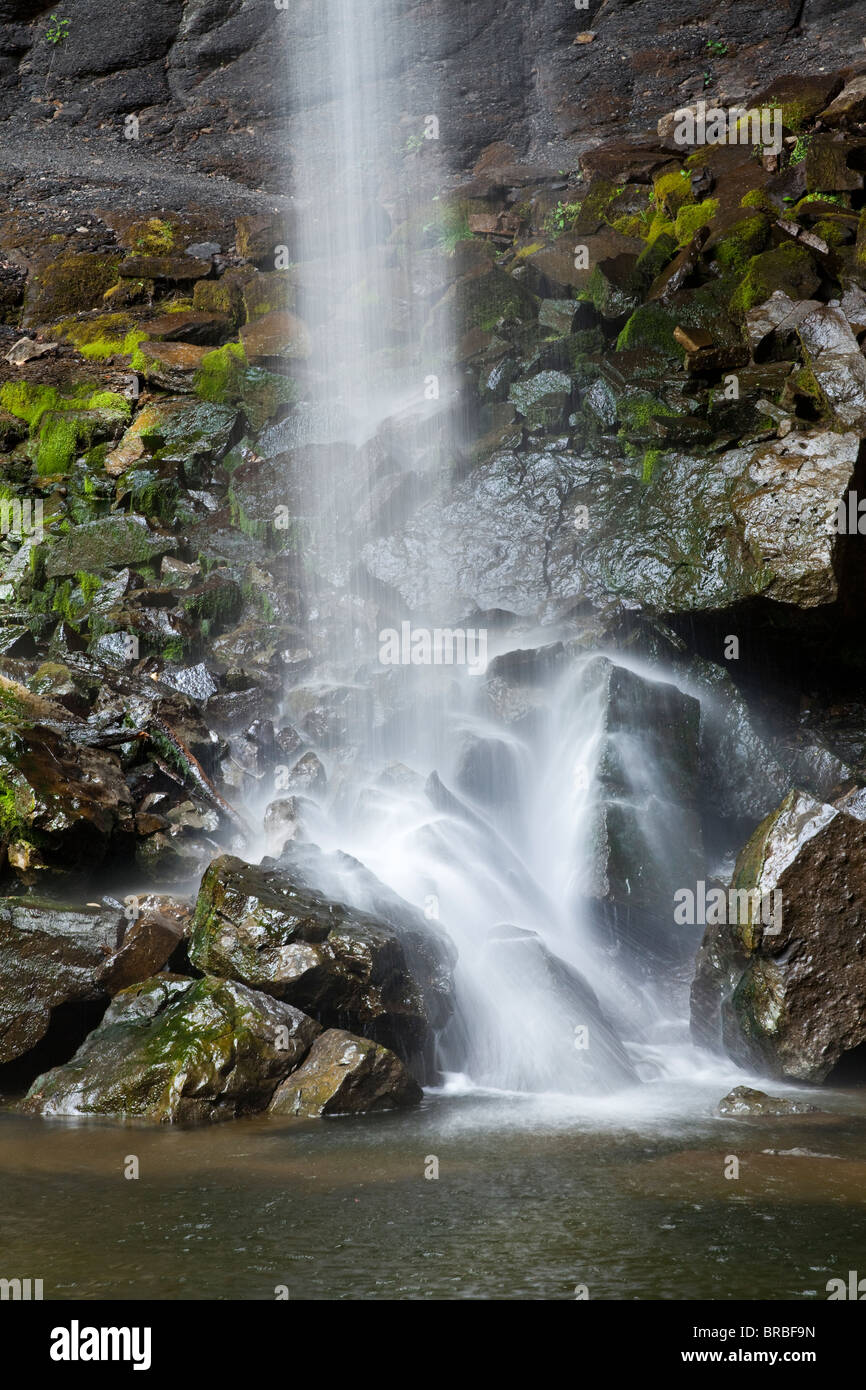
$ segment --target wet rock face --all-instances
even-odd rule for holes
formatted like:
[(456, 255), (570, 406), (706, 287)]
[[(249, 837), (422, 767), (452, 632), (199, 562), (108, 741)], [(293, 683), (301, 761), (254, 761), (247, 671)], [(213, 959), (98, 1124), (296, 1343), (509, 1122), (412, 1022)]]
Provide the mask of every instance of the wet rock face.
[(0, 1062), (7, 1062), (31, 1050), (47, 1032), (53, 1008), (65, 1003), (96, 1000), (109, 994), (102, 977), (123, 936), (125, 922), (121, 911), (109, 909), (62, 908), (24, 899), (6, 899), (0, 902)]
[(760, 825), (738, 859), (730, 888), (743, 892), (743, 906), (727, 910), (728, 922), (707, 926), (692, 989), (692, 1031), (697, 1041), (722, 1048), (742, 1065), (780, 1079), (822, 1082), (842, 1058), (866, 1041), (866, 866), (862, 821), (844, 807), (822, 803), (804, 793), (792, 792)]
[(697, 810), (700, 787), (700, 702), (669, 684), (649, 680), (602, 657), (588, 664), (581, 678), (587, 689), (600, 688), (603, 705), (601, 745), (597, 772), (598, 794), (592, 810), (589, 892), (597, 907), (601, 929), (616, 950), (624, 949), (645, 964), (657, 953), (687, 957), (694, 947), (686, 933), (673, 927), (674, 892), (697, 882), (703, 861), (701, 821)]
[(338, 1029), (329, 1029), (317, 1038), (303, 1064), (279, 1085), (269, 1106), (270, 1114), (305, 1117), (363, 1113), (398, 1108), (418, 1103), (423, 1092), (395, 1054), (378, 1044)]
[[(228, 855), (214, 861), (204, 876), (192, 928), (190, 958), (199, 969), (243, 982), (312, 1013), (326, 1027), (348, 1026), (394, 1050), (424, 1077), (433, 1031), (443, 1024), (451, 1009), (450, 954), (444, 938), (430, 930), (421, 915), (379, 884), (382, 898), (371, 903), (372, 911), (360, 911), (330, 892), (327, 896), (312, 884), (328, 870), (327, 858), (313, 846), (288, 845), (277, 867), (255, 867)], [(336, 856), (350, 871), (361, 868), (346, 856)], [(367, 884), (376, 879), (362, 871)]]
[(320, 1030), (318, 1024), (291, 1006), (232, 981), (207, 978), (195, 981), (163, 974), (119, 994), (98, 1027), (68, 1063), (37, 1078), (22, 1105), (27, 1110), (47, 1115), (93, 1114), (143, 1118), (162, 1122), (209, 1123), (264, 1109), (281, 1079), (305, 1056)]
[(152, 904), (132, 923), (119, 907), (67, 907), (32, 898), (7, 898), (0, 900), (0, 1064), (27, 1054), (46, 1035), (54, 1009), (66, 1004), (93, 1003), (107, 999), (129, 984), (142, 980), (164, 966), (182, 938), (183, 926), (175, 916), (168, 916)]
[(836, 570), (840, 541), (834, 522), (858, 461), (858, 436), (819, 431), (801, 434), (753, 450), (744, 448), (707, 456), (674, 452), (647, 486), (596, 459), (559, 451), (495, 455), (445, 499), (424, 504), (402, 532), (368, 546), (363, 557), (370, 573), (399, 592), (410, 608), (424, 608), (456, 576), (455, 605), (508, 606), (531, 616), (568, 609), (579, 598), (599, 601), (613, 592), (658, 612), (718, 611), (755, 595), (807, 607), (834, 601), (838, 591)]

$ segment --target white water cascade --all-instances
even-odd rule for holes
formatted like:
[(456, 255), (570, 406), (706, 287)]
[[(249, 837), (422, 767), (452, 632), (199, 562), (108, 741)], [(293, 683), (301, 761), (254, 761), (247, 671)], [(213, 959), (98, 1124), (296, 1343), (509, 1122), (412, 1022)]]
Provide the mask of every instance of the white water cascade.
[[(323, 0), (305, 8), (308, 38), (290, 54), (290, 80), (304, 96), (304, 110), (292, 120), (291, 148), (298, 314), (311, 328), (312, 352), (300, 375), (302, 399), (281, 430), (293, 510), (300, 515), (315, 674), (304, 679), (305, 695), (338, 707), (343, 728), (336, 744), (324, 735), (318, 747), (330, 779), (303, 831), (325, 850), (345, 850), (448, 932), (458, 950), (456, 1015), (439, 1041), (439, 1065), (475, 1086), (511, 1091), (604, 1095), (690, 1065), (683, 988), (673, 1024), (666, 1022), (674, 992), (633, 980), (620, 961), (599, 945), (589, 914), (597, 767), (603, 740), (603, 694), (595, 655), (580, 653), (535, 684), (524, 715), (507, 723), (495, 717), (482, 680), (453, 666), (382, 666), (378, 660), (380, 626), (460, 627), (466, 620), (445, 591), (422, 613), (411, 613), (364, 581), (364, 548), (400, 519), (412, 498), (446, 496), (461, 442), (442, 313), (434, 335), (425, 324), (432, 306), (428, 286), (453, 249), (435, 228), (436, 177), (424, 176), (424, 119), (399, 81), (394, 26), (411, 22), (397, 0)], [(516, 637), (489, 635), (488, 659), (567, 636), (547, 630)], [(637, 752), (640, 777), (651, 784), (655, 770)], [(298, 700), (287, 691), (287, 718), (297, 715)], [(435, 375), (439, 399), (424, 388)]]

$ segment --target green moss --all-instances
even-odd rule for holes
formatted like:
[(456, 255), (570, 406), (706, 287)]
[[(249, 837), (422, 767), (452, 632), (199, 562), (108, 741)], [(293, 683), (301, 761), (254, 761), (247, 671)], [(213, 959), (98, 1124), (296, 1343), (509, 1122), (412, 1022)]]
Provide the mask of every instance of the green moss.
[(772, 250), (764, 252), (752, 258), (745, 275), (731, 298), (731, 310), (736, 313), (743, 313), (756, 305), (764, 302), (777, 289), (786, 291), (795, 299), (803, 297), (814, 283), (815, 278), (813, 262), (807, 248), (790, 243), (786, 243)]
[(0, 838), (7, 842), (19, 840), (27, 840), (32, 843), (34, 839), (29, 823), (35, 807), (35, 799), (31, 790), (25, 780), (14, 773), (12, 769), (4, 766), (0, 768)]
[(699, 228), (709, 225), (715, 217), (719, 204), (717, 199), (708, 199), (696, 205), (685, 205), (681, 207), (677, 214), (674, 228), (674, 232), (678, 245), (682, 247), (688, 245)]
[(653, 396), (648, 394), (637, 394), (621, 397), (617, 403), (617, 415), (623, 427), (623, 433), (646, 433), (651, 431), (654, 417), (676, 417), (677, 413)]
[(169, 221), (156, 217), (152, 217), (133, 224), (129, 227), (125, 241), (131, 250), (140, 255), (164, 255), (170, 253), (176, 246), (176, 230)]
[(649, 484), (652, 480), (654, 471), (662, 457), (662, 451), (656, 449), (646, 450), (643, 458), (641, 480), (645, 484)]
[(844, 243), (845, 233), (841, 225), (837, 222), (827, 219), (821, 219), (812, 227), (812, 231), (824, 240), (830, 248)]
[(705, 145), (700, 147), (687, 157), (685, 164), (688, 170), (699, 169), (710, 163), (713, 153), (714, 146)]
[(631, 316), (617, 339), (616, 350), (621, 351), (644, 347), (657, 349), (673, 360), (683, 361), (683, 350), (674, 338), (675, 319), (657, 304), (648, 304), (638, 308)]
[(788, 102), (772, 103), (774, 107), (778, 106), (781, 110), (783, 127), (791, 133), (796, 135), (813, 118), (814, 112), (812, 107), (800, 101), (794, 99)]
[(662, 231), (651, 240), (638, 257), (636, 265), (636, 272), (641, 281), (648, 286), (666, 266), (677, 252), (677, 243), (675, 237), (670, 233)]
[(757, 215), (745, 219), (735, 224), (716, 245), (714, 252), (716, 260), (724, 270), (734, 272), (741, 276), (746, 272), (749, 261), (766, 247), (770, 237), (770, 227), (765, 217)]
[(689, 174), (685, 169), (656, 176), (653, 182), (655, 201), (663, 207), (669, 219), (675, 218), (682, 206), (694, 202)]
[(33, 299), (28, 301), (32, 317), (41, 322), (52, 321), (59, 317), (98, 306), (106, 292), (117, 282), (120, 257), (95, 253), (75, 253), (62, 256), (39, 272), (35, 278)]
[(229, 343), (206, 354), (196, 375), (195, 386), (196, 393), (201, 399), (220, 404), (234, 404), (241, 398), (247, 366), (245, 352), (242, 342)]
[(778, 217), (778, 211), (769, 196), (761, 189), (752, 189), (741, 200), (740, 206), (745, 209), (755, 209), (774, 217)]
[(97, 389), (91, 384), (68, 388), (62, 394), (56, 387), (22, 382), (5, 384), (0, 389), (0, 407), (26, 421), (31, 431), (37, 429), (45, 413), (50, 410), (61, 411), (66, 410), (106, 408), (121, 411), (129, 420), (131, 413), (130, 402), (119, 393)]
[(132, 355), (140, 343), (148, 338), (147, 332), (133, 327), (131, 319), (126, 315), (118, 313), (99, 316), (95, 319), (83, 321), (68, 319), (57, 324), (51, 331), (52, 335), (73, 344), (82, 356), (89, 360), (102, 360), (117, 355)]
[(540, 251), (544, 249), (545, 245), (544, 241), (533, 241), (527, 245), (520, 248), (514, 255), (513, 260), (515, 264), (519, 264), (528, 258), (536, 254)]

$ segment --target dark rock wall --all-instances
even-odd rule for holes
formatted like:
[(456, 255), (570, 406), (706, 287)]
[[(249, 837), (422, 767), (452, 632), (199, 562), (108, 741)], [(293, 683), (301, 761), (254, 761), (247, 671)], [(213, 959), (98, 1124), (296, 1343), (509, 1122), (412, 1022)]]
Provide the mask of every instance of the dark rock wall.
[[(754, 94), (780, 73), (829, 71), (866, 61), (858, 0), (739, 0), (719, 8), (700, 0), (591, 0), (586, 11), (557, 0), (393, 0), (396, 18), (383, 59), (387, 79), (400, 84), (400, 107), (408, 121), (435, 110), (442, 123), (442, 154), (453, 172), (465, 170), (491, 141), (506, 139), (523, 155), (559, 164), (597, 141), (654, 126), (658, 113), (705, 95), (731, 102)], [(54, 47), (46, 40), (51, 7), (20, 0), (0, 2), (0, 148), (19, 130), (51, 121), (122, 140), (123, 117), (134, 112), (142, 119), (142, 139), (152, 147), (186, 151), (200, 169), (273, 189), (285, 186), (290, 158), (292, 114), (325, 100), (321, 0), (296, 0), (284, 11), (268, 0), (124, 0), (121, 23), (116, 6), (103, 0), (78, 0), (69, 9), (68, 39)], [(301, 54), (306, 81), (287, 81), (285, 54)], [(283, 128), (289, 116), (288, 150)]]

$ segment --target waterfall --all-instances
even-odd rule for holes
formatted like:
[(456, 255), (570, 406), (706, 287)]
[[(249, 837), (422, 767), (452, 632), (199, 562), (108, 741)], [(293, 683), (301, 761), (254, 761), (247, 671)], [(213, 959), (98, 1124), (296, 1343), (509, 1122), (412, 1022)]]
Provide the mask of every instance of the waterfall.
[[(370, 582), (363, 565), (365, 548), (399, 522), (413, 500), (446, 498), (460, 441), (457, 399), (442, 314), (436, 336), (424, 326), (430, 302), (418, 288), (432, 260), (447, 261), (450, 249), (432, 244), (427, 216), (441, 174), (431, 151), (430, 174), (406, 160), (406, 144), (419, 144), (424, 118), (389, 66), (393, 26), (409, 22), (394, 0), (324, 0), (305, 9), (305, 37), (290, 55), (291, 81), (304, 97), (289, 139), (297, 223), (293, 253), (298, 313), (311, 330), (312, 352), (300, 375), (301, 400), (279, 430), (289, 492), (300, 520), (315, 673), (304, 680), (304, 699), (338, 706), (342, 725), (338, 751), (324, 733), (318, 749), (328, 771), (328, 788), (308, 810), (304, 833), (326, 849), (345, 850), (447, 930), (458, 950), (456, 1015), (439, 1040), (439, 1065), (469, 1084), (511, 1091), (604, 1094), (631, 1086), (664, 1068), (664, 1050), (655, 1046), (663, 1014), (650, 986), (634, 984), (627, 969), (600, 946), (591, 913), (592, 835), (604, 714), (602, 683), (592, 678), (594, 657), (580, 654), (536, 682), (532, 708), (511, 723), (495, 717), (480, 669), (435, 662), (436, 630), (465, 630), (469, 614), (453, 610), (455, 597), (425, 576), (425, 610), (406, 613), (393, 594)], [(539, 643), (484, 631), (487, 661)], [(427, 665), (405, 651), (405, 629), (430, 634)], [(381, 664), (383, 626), (398, 644), (399, 664)], [(286, 691), (288, 720), (300, 709), (298, 691)], [(636, 762), (644, 781), (654, 773), (638, 750)], [(685, 1000), (680, 998), (679, 1042), (685, 1038)]]

